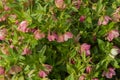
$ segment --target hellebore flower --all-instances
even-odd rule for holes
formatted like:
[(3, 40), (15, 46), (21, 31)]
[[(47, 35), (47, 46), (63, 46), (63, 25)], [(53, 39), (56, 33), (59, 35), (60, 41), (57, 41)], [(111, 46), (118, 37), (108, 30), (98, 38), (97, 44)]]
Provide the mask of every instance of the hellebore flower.
[(120, 7), (118, 7), (112, 15), (112, 18), (114, 22), (119, 22), (120, 20), (120, 16), (119, 11), (120, 13)]
[(22, 32), (28, 32), (28, 27), (27, 29), (28, 25), (28, 22), (26, 21), (22, 21), (19, 25), (17, 29)]
[(4, 75), (5, 74), (5, 70), (1, 65), (0, 67), (0, 75)]
[(55, 0), (55, 4), (57, 8), (62, 9), (64, 9), (66, 6), (64, 2), (64, 0)]
[(11, 8), (5, 5), (4, 8), (5, 11), (9, 11), (10, 9)]
[(31, 50), (27, 47), (25, 47), (23, 51), (22, 55), (26, 55), (31, 54)]
[(7, 34), (7, 30), (4, 28), (5, 29), (1, 29), (0, 32), (0, 40), (5, 40), (6, 34)]
[(119, 37), (119, 33), (118, 30), (110, 30), (112, 31), (108, 32), (107, 39), (109, 41), (111, 41), (115, 38)]
[(86, 69), (86, 73), (90, 73), (92, 69), (92, 67), (91, 66), (87, 66)]
[(59, 35), (57, 39), (57, 42), (64, 42), (64, 35)]
[(47, 76), (46, 72), (42, 70), (40, 71), (39, 72), (39, 77), (44, 78)]
[(72, 0), (73, 6), (74, 4), (76, 8), (79, 9), (82, 2), (81, 0)]
[(54, 40), (58, 38), (58, 37), (56, 33), (52, 33), (51, 36), (49, 32), (48, 34), (48, 37), (47, 37), (49, 41), (56, 41)]
[(15, 46), (11, 44), (10, 47), (11, 48), (13, 49), (14, 47)]
[(118, 47), (114, 46), (111, 50), (111, 52), (110, 56), (113, 58), (119, 54), (120, 53), (120, 49)]
[(37, 30), (34, 32), (34, 36), (36, 40), (37, 40), (41, 39), (45, 37), (45, 34), (41, 32), (39, 31), (41, 30)]
[(85, 16), (80, 16), (79, 21), (82, 22), (85, 20)]
[(98, 25), (107, 25), (110, 20), (112, 20), (109, 16), (105, 16), (101, 18), (99, 18), (98, 23)]
[(42, 65), (45, 67), (45, 70), (48, 75), (50, 72), (51, 72), (53, 67), (50, 65), (46, 64)]
[(11, 54), (9, 52), (9, 48), (5, 45), (3, 44), (1, 47), (1, 52), (6, 55), (7, 55)]
[(115, 69), (113, 68), (108, 68), (108, 69), (107, 73), (105, 70), (102, 75), (103, 77), (106, 76), (106, 78), (110, 78), (109, 79), (113, 77), (115, 75), (116, 75)]
[(70, 59), (70, 63), (73, 64), (75, 64), (75, 60), (74, 59)]
[(81, 46), (80, 53), (81, 53), (85, 52), (87, 57), (88, 56), (90, 55), (90, 45), (86, 43), (83, 43)]
[(64, 35), (64, 41), (66, 41), (71, 38), (73, 38), (73, 34), (70, 32), (66, 32)]
[(79, 78), (79, 80), (85, 80), (85, 75), (81, 75)]
[(0, 22), (5, 21), (7, 16), (3, 16), (0, 18)]
[(9, 71), (9, 74), (16, 74), (22, 71), (22, 68), (20, 66), (16, 65), (14, 65), (14, 67), (13, 65)]

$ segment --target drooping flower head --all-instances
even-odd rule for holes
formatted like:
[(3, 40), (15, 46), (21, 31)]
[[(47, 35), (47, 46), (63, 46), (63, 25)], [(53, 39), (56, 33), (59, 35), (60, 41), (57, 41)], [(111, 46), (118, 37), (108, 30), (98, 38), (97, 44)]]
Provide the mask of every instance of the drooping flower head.
[(98, 23), (98, 25), (107, 25), (110, 20), (112, 20), (109, 16), (106, 16), (99, 18)]
[(114, 22), (119, 22), (120, 20), (120, 16), (119, 11), (120, 13), (120, 7), (118, 7), (112, 15), (112, 18)]
[(66, 41), (71, 38), (73, 38), (73, 34), (70, 32), (66, 32), (64, 35), (64, 41)]
[(81, 45), (80, 52), (81, 53), (85, 53), (87, 57), (88, 56), (90, 55), (90, 46), (92, 46), (86, 43), (84, 43)]
[(64, 35), (59, 35), (57, 39), (57, 42), (64, 42)]
[(118, 30), (112, 30), (108, 32), (107, 36), (107, 40), (110, 41), (111, 41), (115, 38), (119, 37), (119, 33)]
[(110, 79), (111, 78), (115, 75), (116, 75), (115, 69), (111, 67), (107, 69), (109, 70), (108, 71), (104, 71), (102, 75), (104, 77), (105, 75), (105, 77)]
[(28, 25), (28, 22), (26, 21), (22, 21), (19, 25), (17, 29), (22, 32), (28, 32), (28, 27), (27, 29)]
[(27, 47), (26, 46), (23, 50), (22, 55), (26, 55), (31, 54), (31, 50)]
[(1, 65), (0, 67), (0, 75), (4, 75), (5, 74), (5, 70)]
[(16, 74), (22, 71), (22, 68), (21, 67), (17, 65), (13, 65), (9, 71), (9, 74)]
[(45, 64), (43, 65), (47, 74), (48, 74), (52, 71), (53, 67), (51, 65)]
[(73, 6), (74, 4), (76, 8), (79, 9), (82, 2), (82, 0), (72, 0)]
[(79, 78), (79, 80), (85, 80), (85, 75), (81, 75)]
[(83, 16), (80, 16), (79, 21), (82, 22), (85, 20), (85, 16), (81, 15)]
[(47, 75), (45, 71), (41, 70), (40, 72), (39, 70), (39, 77), (43, 78), (47, 77)]
[(90, 73), (92, 69), (92, 67), (91, 66), (87, 66), (86, 69), (86, 73)]
[(58, 37), (59, 36), (55, 33), (53, 31), (51, 35), (49, 31), (48, 36), (49, 37), (47, 37), (49, 41), (55, 41)]
[(2, 29), (0, 29), (0, 40), (5, 40), (7, 34), (7, 30), (4, 28)]
[(39, 30), (37, 30), (34, 32), (34, 36), (36, 40), (37, 40), (41, 39), (45, 37), (45, 34)]
[(114, 46), (111, 50), (110, 52), (110, 56), (113, 58), (119, 54), (120, 53), (120, 49), (118, 47)]
[(55, 4), (57, 8), (62, 9), (64, 9), (66, 6), (64, 2), (64, 0), (55, 0)]

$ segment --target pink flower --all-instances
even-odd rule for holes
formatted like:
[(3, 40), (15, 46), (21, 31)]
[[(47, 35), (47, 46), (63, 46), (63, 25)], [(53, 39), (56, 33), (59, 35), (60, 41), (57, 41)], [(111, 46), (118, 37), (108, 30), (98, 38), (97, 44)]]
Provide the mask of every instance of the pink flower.
[(39, 72), (39, 77), (44, 78), (47, 76), (46, 72), (42, 70), (40, 71)]
[(22, 71), (22, 68), (20, 66), (16, 65), (14, 65), (14, 67), (13, 65), (9, 71), (9, 74), (14, 74), (18, 73)]
[(73, 34), (70, 32), (66, 32), (64, 35), (64, 41), (66, 41), (71, 38), (73, 38)]
[(107, 73), (105, 70), (102, 75), (102, 76), (106, 76), (106, 78), (112, 78), (115, 74), (116, 76), (115, 69), (113, 68), (108, 68), (108, 69)]
[(28, 28), (27, 28), (28, 26), (28, 22), (27, 21), (23, 21), (19, 24), (18, 29), (19, 31), (24, 32), (28, 32)]
[(5, 70), (1, 65), (0, 67), (0, 75), (4, 75), (5, 74)]
[(13, 50), (14, 46), (15, 45), (10, 45), (10, 49), (11, 47)]
[(85, 16), (80, 16), (79, 20), (81, 21), (79, 22), (83, 22), (85, 20)]
[(41, 39), (45, 37), (45, 34), (41, 32), (39, 31), (41, 30), (37, 30), (34, 32), (34, 36), (36, 40), (37, 40)]
[(59, 35), (57, 39), (57, 42), (64, 42), (64, 35)]
[(6, 55), (7, 55), (11, 54), (9, 53), (9, 49), (6, 45), (2, 44), (4, 45), (1, 45), (1, 52)]
[(49, 32), (48, 34), (48, 37), (47, 37), (49, 41), (56, 41), (54, 40), (58, 38), (58, 37), (56, 33), (52, 33), (51, 36)]
[(6, 16), (2, 16), (1, 19), (3, 21), (7, 20), (6, 19)]
[(64, 9), (66, 6), (64, 2), (64, 0), (55, 0), (55, 4), (57, 8), (62, 9)]
[(91, 66), (87, 66), (86, 69), (86, 73), (90, 73), (92, 69), (92, 67)]
[(101, 18), (99, 18), (98, 23), (98, 25), (107, 25), (110, 20), (112, 20), (109, 16), (105, 16)]
[(111, 41), (115, 38), (119, 37), (119, 33), (118, 30), (112, 30), (108, 33), (107, 38), (108, 39), (106, 40)]
[(79, 78), (79, 80), (85, 80), (85, 75), (81, 75)]
[(98, 78), (94, 78), (91, 80), (100, 80)]
[(31, 50), (27, 47), (25, 47), (23, 51), (22, 55), (26, 55), (31, 54)]
[(13, 19), (16, 19), (17, 17), (17, 15), (16, 14), (12, 14), (9, 16)]
[(70, 63), (73, 64), (75, 64), (75, 60), (74, 59), (70, 59)]
[(48, 75), (52, 70), (53, 67), (51, 65), (45, 64), (44, 63), (45, 70)]
[(29, 28), (29, 32), (33, 33), (38, 29), (35, 28)]
[(118, 7), (112, 15), (112, 18), (114, 22), (119, 22), (120, 20), (120, 16), (119, 11), (120, 13), (120, 7)]
[(8, 6), (4, 6), (4, 9), (5, 11), (9, 11), (10, 9)]
[(17, 20), (16, 19), (15, 24), (18, 25), (19, 21)]
[(90, 45), (86, 44), (88, 43), (83, 43), (81, 46), (80, 53), (84, 53), (85, 52), (87, 57), (88, 56), (90, 55), (90, 51), (89, 48), (90, 50)]
[(4, 28), (5, 29), (1, 29), (0, 32), (0, 40), (5, 40), (6, 34), (7, 34), (7, 30)]
[(79, 9), (82, 2), (80, 1), (82, 0), (73, 0), (72, 2), (75, 6), (78, 10)]

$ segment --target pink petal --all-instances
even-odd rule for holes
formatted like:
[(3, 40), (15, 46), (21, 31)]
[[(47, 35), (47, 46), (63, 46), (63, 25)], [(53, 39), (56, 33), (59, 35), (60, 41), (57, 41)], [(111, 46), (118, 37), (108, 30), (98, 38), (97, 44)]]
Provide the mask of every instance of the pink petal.
[(42, 70), (43, 71), (39, 71), (39, 77), (44, 78), (47, 76), (46, 72)]

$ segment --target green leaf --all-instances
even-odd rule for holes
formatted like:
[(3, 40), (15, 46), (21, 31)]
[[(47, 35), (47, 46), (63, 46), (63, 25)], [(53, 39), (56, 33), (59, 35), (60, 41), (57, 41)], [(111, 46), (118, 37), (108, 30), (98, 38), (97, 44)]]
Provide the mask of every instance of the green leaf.
[(76, 73), (74, 69), (68, 64), (67, 65), (67, 70), (69, 74), (71, 74), (74, 73), (72, 74)]
[(92, 21), (91, 17), (88, 17), (87, 20), (88, 23), (92, 23)]
[(105, 50), (105, 42), (103, 40), (99, 39), (98, 40), (98, 44), (99, 48), (103, 51)]
[(78, 12), (78, 9), (76, 7), (72, 7), (73, 11)]
[(43, 47), (39, 52), (40, 55), (44, 55), (44, 54), (46, 50), (46, 45), (44, 46)]
[(20, 80), (25, 80), (23, 76), (21, 76), (17, 79)]
[(68, 76), (65, 80), (75, 80), (73, 74), (72, 74)]
[(46, 44), (39, 52), (39, 59), (40, 63), (44, 62), (46, 58), (46, 56), (44, 56), (44, 54), (46, 50)]
[(78, 53), (74, 50), (72, 50), (70, 53), (70, 57), (72, 58)]
[(117, 61), (115, 60), (114, 59), (111, 63), (111, 66), (112, 64), (114, 68), (120, 68), (120, 67)]

